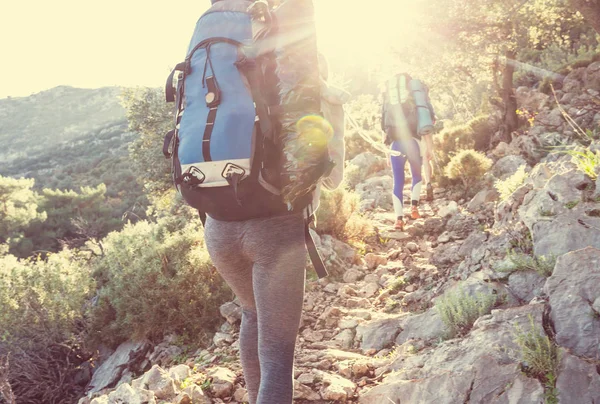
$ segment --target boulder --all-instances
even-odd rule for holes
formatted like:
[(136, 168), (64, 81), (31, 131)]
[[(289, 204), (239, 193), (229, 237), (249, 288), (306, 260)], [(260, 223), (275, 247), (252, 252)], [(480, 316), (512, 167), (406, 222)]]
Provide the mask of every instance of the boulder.
[(600, 295), (600, 250), (592, 247), (569, 253), (562, 256), (557, 261), (553, 275), (548, 279), (544, 288), (545, 292), (549, 297), (550, 314), (556, 333), (556, 342), (561, 346), (570, 350), (573, 354), (594, 359), (600, 358), (600, 345), (598, 339), (600, 332), (600, 314), (593, 309), (594, 302)]
[(363, 323), (357, 327), (357, 333), (356, 337), (361, 343), (361, 350), (366, 351), (373, 349), (378, 351), (393, 345), (394, 342), (401, 330), (400, 319), (404, 316), (396, 316), (387, 318), (374, 320)]
[(108, 395), (108, 402), (117, 404), (121, 403), (134, 404), (156, 404), (156, 401), (153, 392), (143, 389), (133, 387), (128, 384), (122, 384), (119, 388)]
[(561, 362), (556, 383), (556, 387), (558, 391), (558, 396), (560, 404), (591, 404), (596, 402), (600, 396), (600, 376), (596, 366), (566, 352), (561, 352)]
[(169, 373), (157, 365), (155, 365), (140, 378), (133, 381), (132, 385), (137, 388), (151, 391), (158, 399), (165, 400), (174, 398), (176, 394), (176, 388), (174, 380), (170, 377)]
[(126, 364), (134, 357), (136, 357), (148, 350), (150, 346), (147, 341), (129, 341), (120, 345), (116, 350), (94, 373), (90, 383), (88, 393), (94, 393), (112, 386), (121, 379), (121, 376)]
[(528, 166), (527, 162), (519, 155), (509, 155), (498, 160), (491, 169), (491, 173), (497, 178), (501, 180), (504, 180), (512, 175), (523, 165)]

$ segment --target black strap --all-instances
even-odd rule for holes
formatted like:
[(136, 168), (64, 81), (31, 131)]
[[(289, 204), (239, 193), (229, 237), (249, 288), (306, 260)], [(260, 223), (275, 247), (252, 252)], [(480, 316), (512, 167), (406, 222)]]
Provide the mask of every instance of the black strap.
[(207, 118), (207, 120), (203, 137), (202, 151), (204, 160), (206, 162), (212, 161), (210, 150), (210, 141), (216, 119), (217, 111), (217, 107), (212, 107), (209, 111)]
[(226, 179), (230, 186), (232, 186), (236, 200), (237, 204), (242, 207), (242, 202), (239, 197), (238, 192), (238, 187), (240, 182), (244, 175), (238, 172), (233, 173), (226, 176)]
[(201, 220), (203, 226), (205, 226), (206, 222), (206, 220), (207, 216), (205, 212), (199, 210), (198, 212), (200, 220)]
[(175, 134), (175, 129), (171, 130), (166, 134), (164, 138), (163, 149), (163, 153), (166, 159), (173, 157), (172, 156), (172, 151), (169, 150), (172, 141)]
[(312, 216), (311, 218), (307, 219), (305, 225), (305, 241), (309, 255), (309, 256), (317, 274), (320, 279), (325, 278), (328, 274), (328, 273), (310, 232), (310, 224), (312, 220)]
[(261, 81), (259, 75), (260, 69), (258, 69), (254, 60), (248, 58), (244, 55), (242, 55), (241, 60), (235, 63), (239, 69), (246, 77), (250, 86), (253, 99), (256, 106), (256, 111), (259, 121), (258, 123), (263, 136), (273, 141), (274, 139), (274, 133), (272, 127), (269, 108), (263, 97), (261, 89)]
[(174, 76), (177, 71), (183, 71), (185, 67), (185, 62), (177, 64), (168, 77), (165, 88), (166, 103), (174, 102), (175, 100), (176, 90), (174, 86), (173, 87), (173, 82)]

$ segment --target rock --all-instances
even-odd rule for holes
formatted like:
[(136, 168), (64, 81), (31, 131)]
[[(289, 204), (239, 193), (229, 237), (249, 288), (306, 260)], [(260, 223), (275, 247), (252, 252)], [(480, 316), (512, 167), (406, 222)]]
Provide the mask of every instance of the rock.
[[(109, 404), (109, 400), (108, 395), (105, 395), (92, 399), (90, 402), (88, 398), (88, 403), (91, 404)], [(78, 404), (85, 404), (81, 401), (83, 400), (87, 398), (85, 398), (83, 399), (81, 399)]]
[(352, 348), (354, 339), (354, 334), (353, 330), (349, 329), (344, 330), (334, 337), (334, 340), (340, 342), (341, 348), (344, 349), (348, 349)]
[(249, 402), (249, 397), (248, 393), (246, 389), (241, 387), (238, 387), (235, 391), (234, 395), (233, 396), (234, 400), (241, 403), (244, 402)]
[(155, 365), (140, 378), (131, 383), (134, 387), (151, 391), (159, 399), (169, 399), (175, 397), (176, 388), (174, 381), (164, 369), (157, 365)]
[(220, 313), (230, 324), (234, 324), (241, 321), (242, 315), (242, 308), (237, 304), (233, 302), (229, 302), (220, 306)]
[(440, 235), (437, 239), (437, 242), (441, 244), (447, 243), (451, 241), (452, 241), (452, 239), (449, 232), (447, 231), (446, 231)]
[(469, 236), (479, 225), (478, 218), (474, 215), (470, 215), (456, 214), (448, 220), (446, 227), (450, 234), (451, 238), (458, 240), (463, 239)]
[(157, 364), (161, 366), (168, 366), (173, 363), (174, 359), (178, 356), (183, 354), (183, 350), (179, 347), (174, 345), (170, 345), (170, 342), (166, 341), (156, 346), (151, 354), (148, 359), (150, 363)]
[(380, 277), (377, 273), (373, 273), (365, 276), (363, 280), (367, 283), (378, 283), (380, 278)]
[(169, 376), (173, 379), (176, 384), (178, 385), (189, 377), (191, 376), (191, 371), (189, 366), (182, 364), (174, 367), (168, 370), (168, 372)]
[(316, 378), (315, 374), (311, 373), (303, 373), (297, 378), (298, 382), (299, 382), (305, 385), (312, 385), (316, 382)]
[(566, 352), (562, 352), (561, 357), (561, 362), (556, 383), (556, 388), (558, 391), (558, 396), (560, 404), (571, 404), (594, 403), (600, 396), (600, 376), (595, 366), (576, 357)]
[(137, 342), (129, 341), (120, 345), (117, 349), (94, 373), (88, 388), (88, 393), (95, 393), (111, 386), (115, 383), (120, 380), (123, 370), (132, 357), (136, 357), (142, 354), (149, 349), (149, 345), (147, 341), (139, 341)]
[(442, 232), (445, 226), (445, 222), (444, 219), (436, 217), (432, 217), (430, 218), (426, 218), (424, 221), (423, 226), (426, 233), (427, 234), (434, 235), (438, 234)]
[(600, 89), (600, 62), (594, 62), (587, 67), (583, 76), (583, 82), (584, 86), (588, 89), (596, 90)]
[(541, 295), (543, 287), (546, 281), (546, 278), (534, 271), (519, 271), (511, 274), (509, 277), (508, 288), (517, 298), (524, 302), (529, 302), (535, 297)]
[(371, 303), (368, 299), (364, 298), (348, 298), (345, 303), (348, 308), (369, 308), (371, 307)]
[(302, 332), (302, 336), (304, 337), (306, 341), (311, 342), (317, 342), (322, 341), (324, 337), (322, 332), (321, 331), (317, 331), (307, 328)]
[(407, 233), (398, 231), (393, 230), (395, 231), (382, 231), (381, 233), (381, 237), (385, 239), (389, 239), (398, 241), (402, 241), (406, 240), (411, 239), (411, 235)]
[(321, 396), (310, 388), (304, 385), (297, 380), (294, 380), (294, 400), (299, 400), (316, 401), (321, 399)]
[(418, 252), (419, 251), (419, 247), (416, 243), (412, 242), (410, 242), (406, 244), (406, 248), (407, 248), (409, 252), (414, 253)]
[(523, 165), (527, 166), (527, 162), (521, 156), (517, 155), (511, 155), (502, 158), (495, 163), (490, 172), (497, 178), (501, 180), (504, 180), (512, 175)]
[(350, 285), (342, 285), (338, 290), (337, 295), (342, 298), (345, 299), (352, 297), (356, 297), (360, 294)]
[(340, 376), (324, 372), (320, 372), (323, 382), (323, 387), (321, 391), (321, 395), (324, 400), (332, 400), (336, 402), (346, 402), (348, 398), (352, 397), (356, 389), (356, 385), (350, 381)]
[(118, 404), (116, 403), (139, 404), (156, 404), (156, 401), (153, 392), (147, 390), (134, 388), (128, 384), (123, 384), (108, 395), (108, 402)]
[(232, 395), (236, 377), (235, 373), (228, 369), (220, 367), (212, 368), (207, 374), (207, 378), (212, 378), (211, 390), (215, 396), (219, 398), (223, 398), (228, 397)]
[(475, 231), (471, 233), (460, 247), (458, 253), (462, 257), (469, 257), (472, 255), (473, 251), (477, 249), (483, 245), (487, 240), (488, 236), (486, 232), (480, 231)]
[(357, 327), (359, 323), (357, 319), (353, 318), (344, 318), (338, 323), (338, 327), (343, 330), (344, 329), (353, 329)]
[(197, 385), (193, 384), (185, 388), (183, 392), (188, 395), (191, 399), (193, 404), (210, 404), (211, 400), (206, 396), (201, 388)]
[(361, 341), (361, 349), (364, 351), (374, 349), (378, 351), (392, 345), (397, 336), (401, 332), (400, 319), (403, 317), (391, 317), (389, 318), (375, 320), (361, 324), (357, 328), (357, 339)]
[(479, 192), (474, 196), (467, 206), (467, 210), (471, 212), (476, 212), (483, 208), (488, 203), (497, 201), (499, 198), (499, 192), (495, 189), (487, 189)]
[(529, 378), (523, 375), (511, 352), (517, 352), (518, 348), (514, 341), (514, 331), (517, 324), (526, 332), (530, 329), (529, 320), (530, 314), (537, 327), (541, 328), (544, 305), (540, 304), (505, 310), (495, 310), (463, 339), (440, 344), (435, 350), (431, 350), (415, 355), (399, 355), (389, 367), (393, 372), (378, 386), (361, 395), (359, 403), (375, 404), (392, 401), (396, 403), (510, 403), (526, 404), (543, 402), (544, 390), (538, 380)]
[(447, 333), (445, 325), (434, 307), (425, 313), (407, 317), (401, 324), (402, 329), (395, 341), (396, 344), (401, 345), (412, 339), (420, 339), (428, 342), (439, 339)]
[(454, 201), (450, 201), (447, 205), (439, 209), (438, 214), (441, 218), (453, 216), (455, 214), (459, 212), (459, 208), (457, 203)]
[(343, 281), (346, 283), (355, 283), (365, 276), (364, 275), (361, 271), (360, 271), (356, 269), (350, 269), (344, 273), (343, 277)]
[(559, 345), (568, 349), (573, 353), (579, 356), (597, 359), (600, 355), (600, 346), (598, 342), (598, 335), (600, 335), (600, 319), (592, 307), (593, 303), (600, 295), (600, 250), (592, 247), (569, 253), (562, 256), (557, 261), (553, 275), (547, 280), (544, 290), (549, 297), (550, 313), (556, 333), (556, 340)]
[(366, 298), (370, 298), (376, 295), (379, 290), (379, 286), (378, 283), (374, 282), (372, 283), (368, 283), (359, 291), (360, 295)]
[(355, 378), (360, 378), (368, 375), (370, 371), (369, 366), (365, 363), (354, 363), (352, 366), (352, 373)]
[(339, 284), (335, 283), (331, 282), (333, 283), (328, 283), (324, 288), (325, 293), (336, 294), (339, 289)]
[(221, 332), (216, 332), (213, 338), (213, 342), (217, 347), (221, 347), (230, 345), (234, 340), (232, 336), (230, 334)]
[(455, 263), (461, 260), (460, 255), (459, 257), (458, 253), (460, 249), (460, 245), (454, 244), (448, 243), (450, 244), (444, 244), (438, 247), (436, 251), (431, 260), (434, 265), (438, 267), (446, 267)]
[(387, 264), (387, 258), (384, 256), (378, 255), (371, 253), (369, 253), (365, 255), (364, 259), (368, 269), (373, 270), (377, 268), (378, 266)]

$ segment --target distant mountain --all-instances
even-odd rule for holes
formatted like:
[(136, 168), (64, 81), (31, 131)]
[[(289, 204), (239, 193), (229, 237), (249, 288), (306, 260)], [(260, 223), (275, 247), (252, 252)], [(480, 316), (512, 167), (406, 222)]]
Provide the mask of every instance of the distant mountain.
[(104, 182), (107, 186), (107, 196), (117, 200), (121, 212), (146, 203), (141, 188), (136, 182), (129, 163), (128, 146), (137, 135), (128, 131), (125, 111), (118, 100), (123, 88), (109, 87), (97, 89), (83, 89), (66, 86), (61, 86), (27, 97), (0, 99), (0, 175), (6, 176), (35, 178), (36, 188), (73, 189), (77, 191), (82, 186), (95, 186)]
[(65, 86), (64, 85), (26, 97), (0, 99), (0, 164), (0, 173), (4, 172), (10, 164), (16, 160), (25, 160), (37, 154), (67, 143), (99, 129), (125, 123), (125, 112), (118, 99), (122, 88), (112, 87), (96, 89), (82, 89)]

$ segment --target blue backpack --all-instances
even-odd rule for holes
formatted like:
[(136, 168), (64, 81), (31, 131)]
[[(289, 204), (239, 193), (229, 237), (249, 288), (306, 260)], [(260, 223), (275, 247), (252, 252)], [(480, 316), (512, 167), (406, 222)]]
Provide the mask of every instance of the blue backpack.
[[(264, 1), (224, 0), (215, 3), (198, 21), (184, 62), (178, 64), (168, 77), (165, 91), (167, 102), (175, 102), (174, 128), (165, 137), (163, 152), (170, 159), (175, 186), (188, 204), (199, 211), (204, 223), (207, 214), (217, 220), (234, 221), (304, 212), (310, 218), (310, 205), (316, 184), (333, 169), (326, 148), (321, 141), (304, 142), (298, 133), (298, 126), (309, 127), (308, 133), (326, 136), (327, 127), (320, 118), (320, 88), (312, 0), (288, 0), (272, 12)], [(309, 233), (307, 220), (307, 242), (313, 263), (319, 258)], [(326, 271), (320, 262), (316, 264), (318, 271)]]

